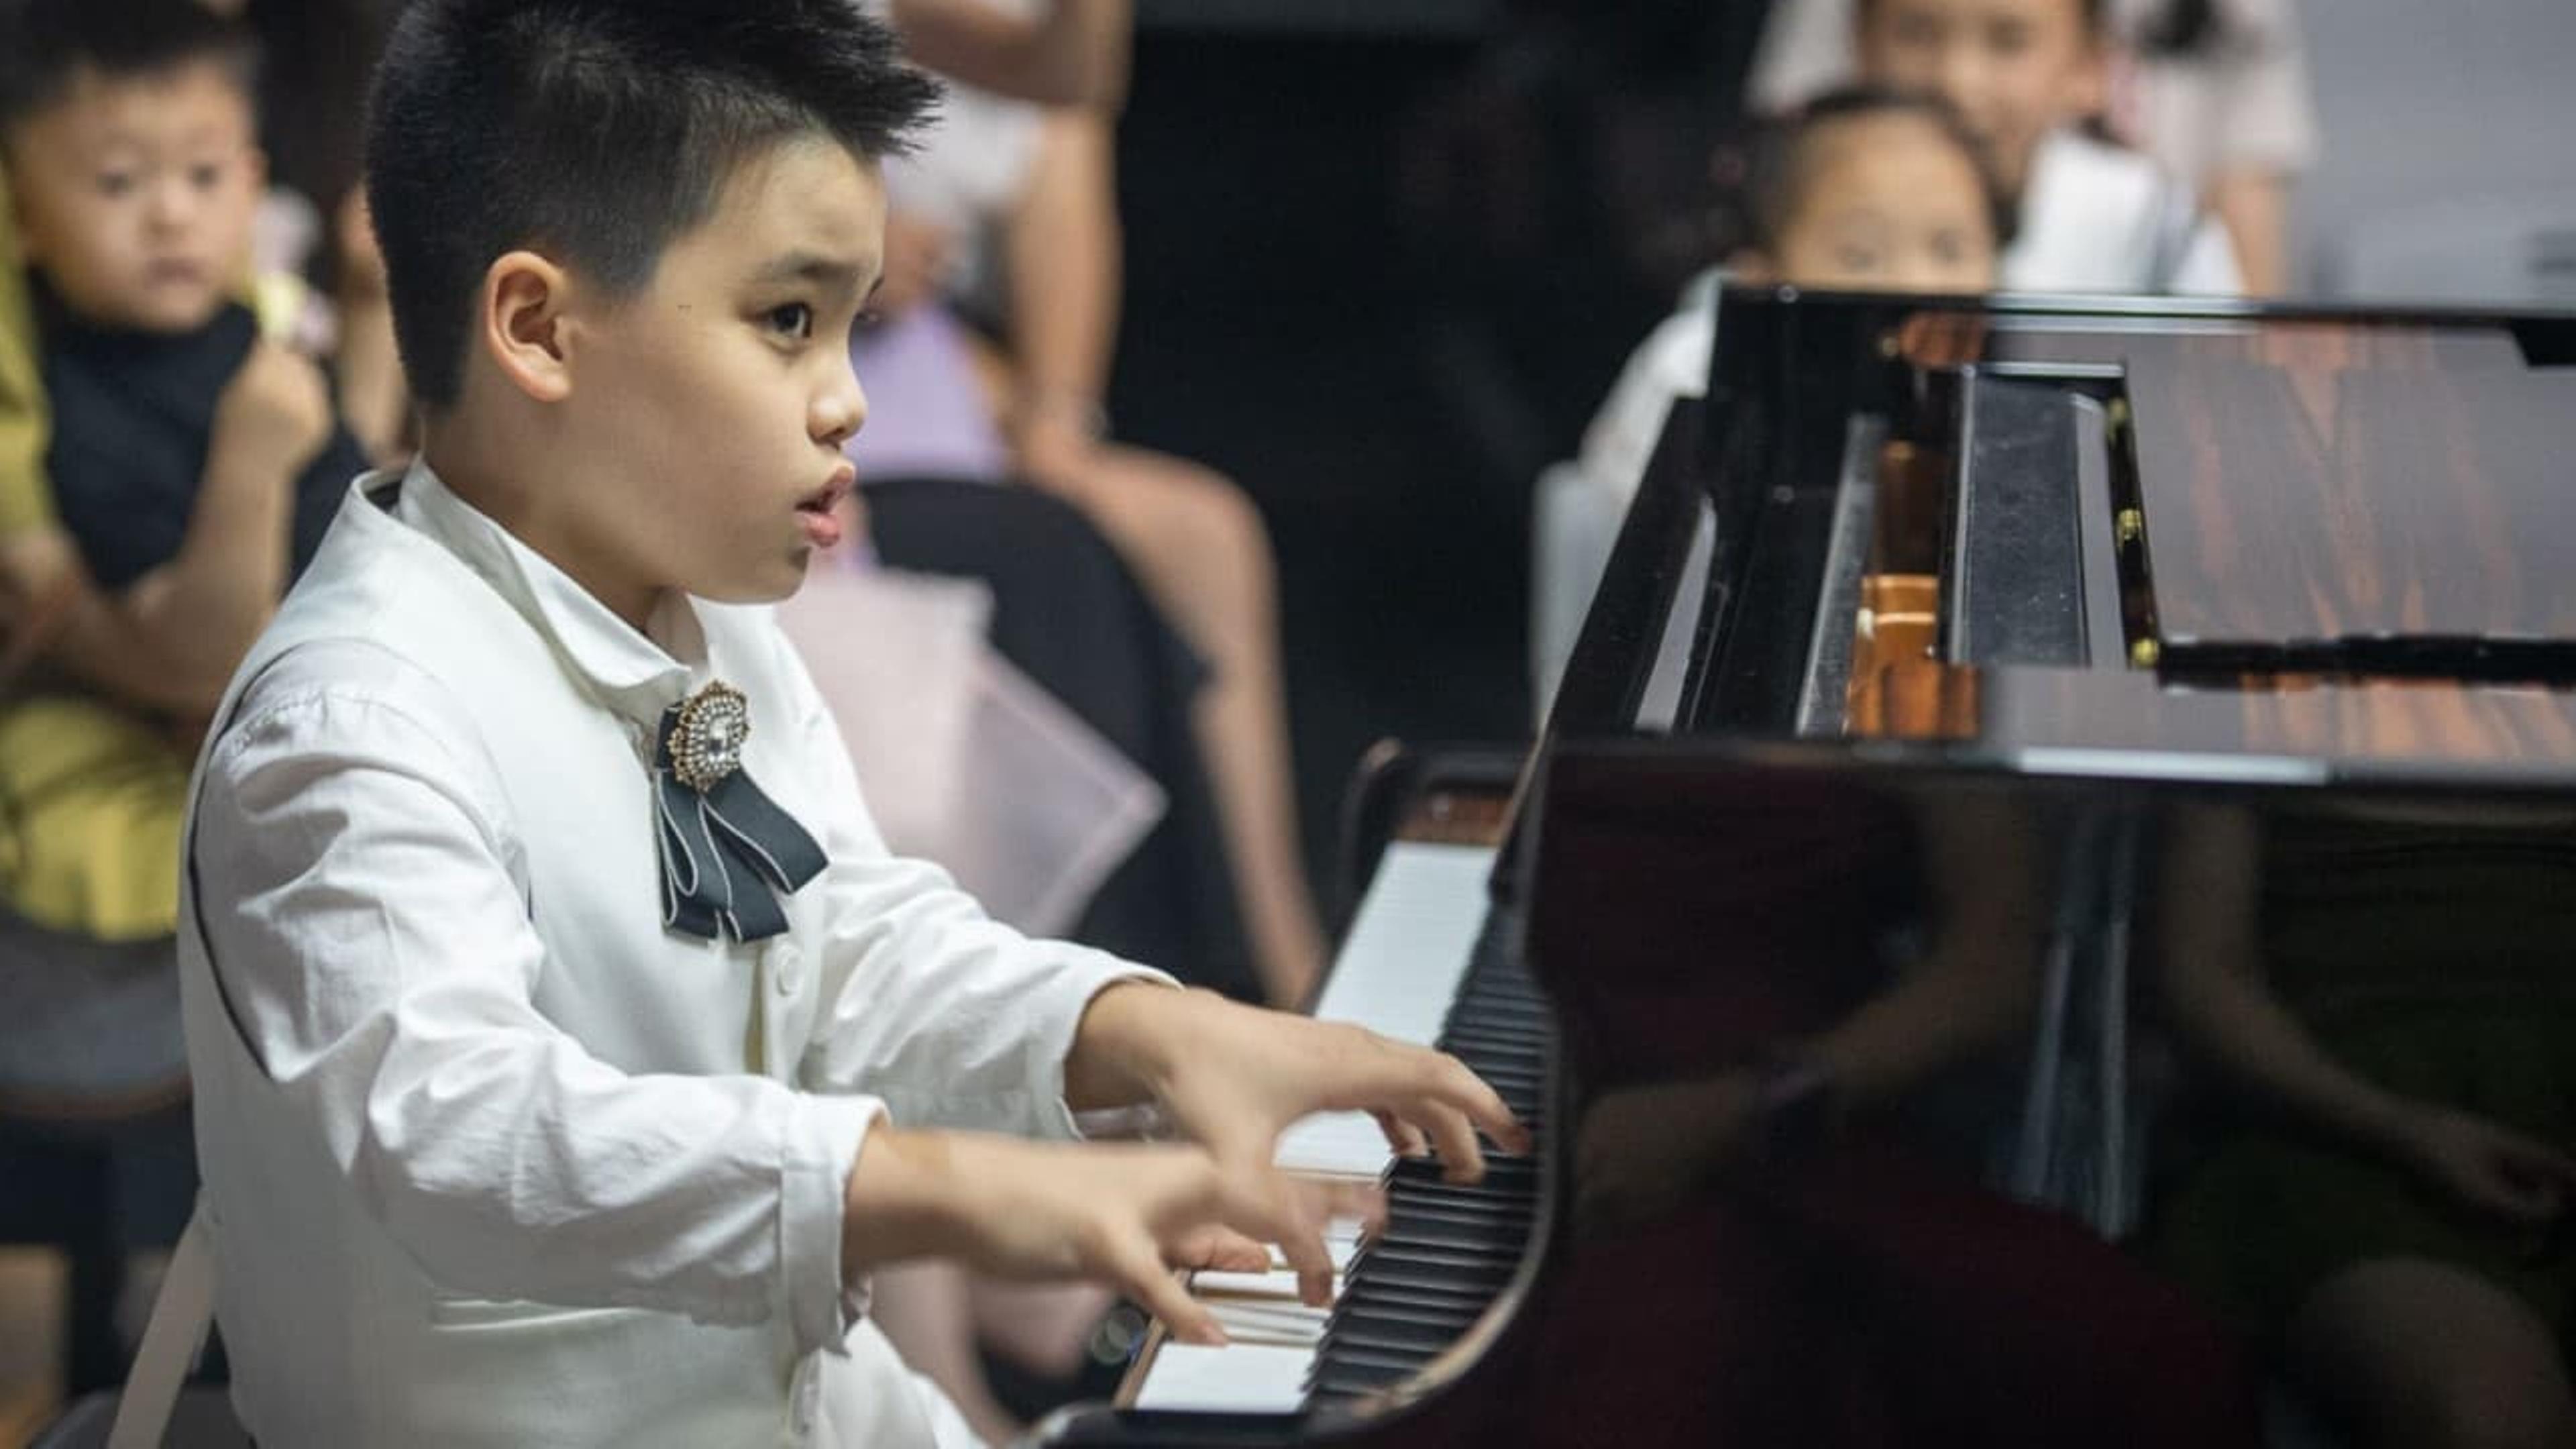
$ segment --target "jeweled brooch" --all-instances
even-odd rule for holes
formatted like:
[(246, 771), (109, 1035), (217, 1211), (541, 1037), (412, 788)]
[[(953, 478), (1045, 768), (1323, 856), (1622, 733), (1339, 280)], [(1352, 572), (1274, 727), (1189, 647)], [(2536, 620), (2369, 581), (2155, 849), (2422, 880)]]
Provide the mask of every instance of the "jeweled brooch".
[(672, 774), (684, 785), (702, 793), (741, 768), (744, 748), (750, 731), (747, 698), (743, 693), (721, 682), (712, 682), (678, 705), (669, 743)]

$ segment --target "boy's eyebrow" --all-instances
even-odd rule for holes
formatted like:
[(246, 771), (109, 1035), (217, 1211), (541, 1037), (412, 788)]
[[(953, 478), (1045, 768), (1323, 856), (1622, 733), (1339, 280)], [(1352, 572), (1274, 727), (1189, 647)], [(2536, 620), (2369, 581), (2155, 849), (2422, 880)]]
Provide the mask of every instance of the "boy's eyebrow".
[(752, 281), (756, 285), (801, 281), (832, 287), (857, 287), (864, 271), (858, 263), (800, 249), (786, 253), (766, 263), (753, 274)]

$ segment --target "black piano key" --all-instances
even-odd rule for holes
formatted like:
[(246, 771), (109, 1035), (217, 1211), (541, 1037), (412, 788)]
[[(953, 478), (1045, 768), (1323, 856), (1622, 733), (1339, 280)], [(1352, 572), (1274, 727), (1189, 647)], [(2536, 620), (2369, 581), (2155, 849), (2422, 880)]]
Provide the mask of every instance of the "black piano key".
[[(1400, 1375), (1415, 1371), (1429, 1355), (1419, 1354), (1409, 1349), (1391, 1350), (1370, 1345), (1348, 1344), (1332, 1344), (1329, 1365), (1334, 1368), (1357, 1368), (1391, 1370)], [(1328, 1361), (1319, 1355), (1317, 1362), (1318, 1373), (1323, 1371)]]
[(1517, 1246), (1410, 1240), (1381, 1247), (1378, 1261), (1432, 1268), (1451, 1269), (1480, 1278), (1489, 1273), (1505, 1277), (1517, 1265), (1521, 1256)]
[(1319, 1359), (1317, 1372), (1310, 1383), (1310, 1395), (1324, 1397), (1357, 1397), (1395, 1386), (1410, 1378), (1416, 1369), (1401, 1365), (1347, 1364)]
[(1375, 1265), (1371, 1271), (1392, 1287), (1406, 1288), (1421, 1293), (1451, 1293), (1463, 1304), (1480, 1304), (1491, 1299), (1510, 1278), (1510, 1273), (1478, 1273), (1445, 1264), (1417, 1265), (1389, 1261)]
[(1438, 1294), (1415, 1294), (1390, 1284), (1364, 1297), (1341, 1297), (1350, 1307), (1341, 1312), (1400, 1312), (1418, 1323), (1440, 1323), (1452, 1333), (1466, 1333), (1466, 1328), (1484, 1315), (1484, 1306), (1465, 1297), (1442, 1297)]
[(1472, 1314), (1480, 1312), (1493, 1295), (1481, 1285), (1468, 1283), (1457, 1277), (1391, 1266), (1375, 1271), (1361, 1289), (1345, 1288), (1345, 1297), (1358, 1291), (1357, 1303), (1390, 1302), (1427, 1311), (1446, 1310)]
[[(1545, 1185), (1535, 1155), (1503, 1153), (1487, 1143), (1483, 1178), (1472, 1184), (1447, 1183), (1437, 1158), (1397, 1159), (1382, 1178), (1387, 1210), (1384, 1221), (1354, 1252), (1307, 1378), (1310, 1400), (1325, 1401), (1376, 1392), (1404, 1382), (1460, 1339), (1491, 1307), (1531, 1247), (1539, 1197)], [(1518, 953), (1514, 920), (1489, 916), (1437, 1042), (1479, 1074), (1537, 1137), (1545, 1137), (1555, 1049), (1554, 1007), (1534, 983)]]
[(1371, 1351), (1393, 1359), (1409, 1358), (1418, 1365), (1426, 1363), (1456, 1340), (1456, 1335), (1445, 1329), (1426, 1330), (1392, 1321), (1354, 1319), (1326, 1340), (1337, 1353), (1357, 1350)]
[[(1390, 1184), (1437, 1184), (1444, 1179), (1446, 1167), (1436, 1156), (1395, 1159), (1389, 1168), (1394, 1180)], [(1485, 1154), (1488, 1181), (1508, 1180), (1519, 1181), (1513, 1174), (1532, 1174), (1537, 1170), (1532, 1159), (1521, 1155), (1494, 1152)]]
[(1418, 1334), (1437, 1334), (1442, 1344), (1451, 1341), (1478, 1316), (1452, 1308), (1422, 1309), (1402, 1303), (1374, 1299), (1337, 1305), (1327, 1330), (1346, 1323), (1389, 1326), (1389, 1330)]
[(1414, 1247), (1517, 1261), (1522, 1245), (1518, 1235), (1446, 1223), (1408, 1221), (1400, 1224), (1391, 1224), (1375, 1238), (1375, 1243), (1380, 1252), (1390, 1247)]
[(1380, 1236), (1399, 1235), (1403, 1241), (1425, 1241), (1432, 1240), (1497, 1245), (1516, 1251), (1528, 1240), (1532, 1220), (1524, 1215), (1479, 1216), (1442, 1213), (1426, 1208), (1392, 1217)]

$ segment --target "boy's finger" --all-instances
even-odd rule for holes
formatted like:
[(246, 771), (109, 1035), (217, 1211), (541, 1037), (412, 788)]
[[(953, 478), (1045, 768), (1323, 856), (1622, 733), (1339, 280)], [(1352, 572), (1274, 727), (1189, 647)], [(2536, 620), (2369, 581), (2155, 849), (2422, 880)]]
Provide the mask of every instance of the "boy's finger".
[(1208, 1309), (1190, 1296), (1163, 1261), (1159, 1249), (1141, 1229), (1132, 1224), (1111, 1236), (1105, 1248), (1109, 1261), (1104, 1265), (1121, 1290), (1161, 1321), (1172, 1335), (1185, 1343), (1222, 1347), (1229, 1339)]
[(1392, 1152), (1399, 1157), (1417, 1158), (1429, 1152), (1429, 1143), (1419, 1129), (1390, 1112), (1378, 1109), (1372, 1113), (1385, 1136)]
[(1204, 1224), (1187, 1232), (1167, 1249), (1164, 1255), (1168, 1264), (1176, 1268), (1253, 1272), (1268, 1268), (1271, 1254), (1267, 1246), (1255, 1238), (1219, 1224)]
[(1309, 1214), (1320, 1223), (1340, 1219), (1357, 1220), (1367, 1232), (1382, 1226), (1385, 1212), (1385, 1195), (1376, 1183), (1344, 1179), (1296, 1178), (1296, 1189), (1305, 1195)]
[[(1506, 1151), (1518, 1153), (1530, 1150), (1531, 1136), (1493, 1087), (1478, 1076), (1461, 1061), (1444, 1053), (1424, 1052), (1414, 1058), (1415, 1078), (1409, 1085), (1409, 1095), (1418, 1101), (1438, 1104), (1465, 1116)], [(1426, 1114), (1416, 1111), (1405, 1114), (1419, 1119)]]
[(1531, 1134), (1491, 1085), (1451, 1058), (1455, 1070), (1446, 1100), (1505, 1151), (1517, 1154), (1529, 1152), (1534, 1144)]
[(1230, 1179), (1225, 1214), (1230, 1225), (1276, 1244), (1283, 1259), (1298, 1275), (1301, 1300), (1313, 1307), (1330, 1303), (1334, 1269), (1321, 1232), (1322, 1217), (1309, 1209), (1305, 1193), (1276, 1170), (1266, 1169)]
[(1442, 1102), (1425, 1103), (1421, 1113), (1441, 1159), (1444, 1180), (1454, 1183), (1473, 1183), (1481, 1180), (1485, 1171), (1484, 1157), (1474, 1127), (1464, 1114)]

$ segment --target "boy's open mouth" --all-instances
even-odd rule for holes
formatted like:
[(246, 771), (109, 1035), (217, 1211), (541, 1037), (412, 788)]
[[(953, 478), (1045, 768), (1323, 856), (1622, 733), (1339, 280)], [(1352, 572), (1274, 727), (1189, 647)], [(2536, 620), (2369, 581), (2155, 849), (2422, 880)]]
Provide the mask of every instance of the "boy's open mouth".
[(855, 484), (853, 478), (847, 470), (836, 474), (830, 482), (798, 502), (796, 509), (802, 513), (828, 515)]

